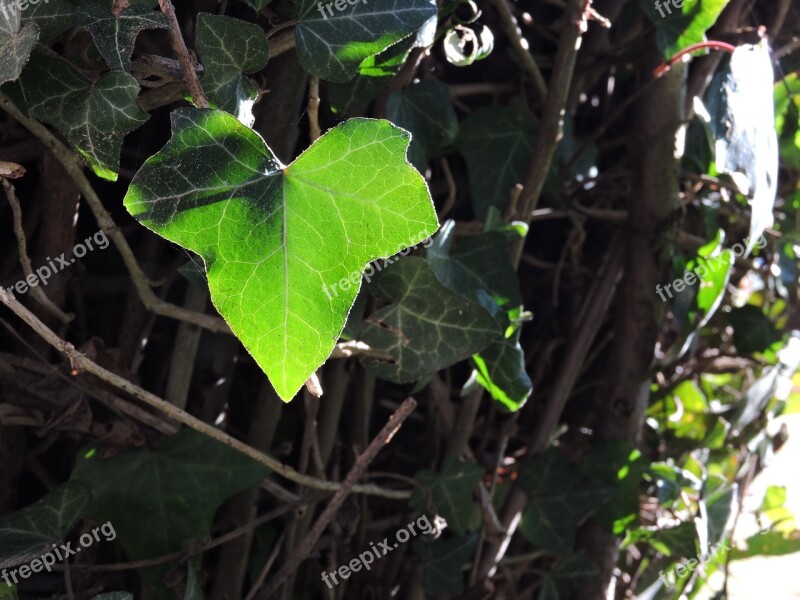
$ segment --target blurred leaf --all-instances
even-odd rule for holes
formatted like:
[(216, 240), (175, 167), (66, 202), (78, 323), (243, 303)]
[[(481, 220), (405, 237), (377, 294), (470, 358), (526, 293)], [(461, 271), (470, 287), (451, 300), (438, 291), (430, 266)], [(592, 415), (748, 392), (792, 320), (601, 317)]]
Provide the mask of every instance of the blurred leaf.
[(466, 533), (473, 508), (476, 504), (474, 497), (474, 490), (481, 481), (485, 470), (474, 463), (462, 462), (457, 459), (450, 458), (443, 464), (441, 472), (429, 471), (420, 471), (414, 476), (423, 489), (415, 488), (411, 502), (416, 511), (425, 512), (429, 511), (428, 500), (432, 502), (437, 513), (447, 521), (448, 527), (460, 535)]
[(443, 594), (460, 594), (464, 588), (464, 576), (462, 568), (469, 560), (477, 547), (478, 537), (474, 532), (467, 535), (447, 540), (439, 539), (431, 542), (421, 539), (415, 540), (413, 546), (415, 551), (425, 562), (423, 581), (423, 587), (426, 593), (433, 597)]
[(757, 556), (781, 556), (800, 552), (800, 531), (796, 531), (793, 535), (787, 537), (779, 532), (773, 531), (774, 532), (760, 533), (751, 537), (746, 540), (747, 547), (745, 550), (733, 549), (731, 553), (731, 560), (739, 560)]
[(666, 58), (670, 58), (681, 50), (693, 44), (706, 41), (705, 32), (712, 27), (729, 0), (685, 0), (679, 8), (672, 0), (661, 0), (654, 3), (650, 0), (639, 0), (639, 5), (656, 26), (656, 43)]
[(0, 568), (14, 566), (38, 557), (51, 548), (51, 544), (62, 541), (66, 535), (86, 514), (92, 499), (89, 489), (81, 483), (68, 482), (49, 493), (33, 504), (21, 510), (3, 515), (0, 519)]
[(745, 355), (764, 351), (774, 343), (782, 339), (782, 334), (766, 316), (760, 308), (752, 305), (746, 305), (739, 308), (734, 308), (725, 316), (734, 329), (734, 342), (739, 353)]
[(618, 441), (606, 441), (593, 448), (583, 466), (584, 474), (597, 485), (611, 490), (611, 497), (597, 508), (593, 514), (591, 519), (616, 535), (620, 535), (636, 520), (639, 510), (639, 493), (643, 475), (647, 465), (640, 451), (633, 448), (626, 443)]

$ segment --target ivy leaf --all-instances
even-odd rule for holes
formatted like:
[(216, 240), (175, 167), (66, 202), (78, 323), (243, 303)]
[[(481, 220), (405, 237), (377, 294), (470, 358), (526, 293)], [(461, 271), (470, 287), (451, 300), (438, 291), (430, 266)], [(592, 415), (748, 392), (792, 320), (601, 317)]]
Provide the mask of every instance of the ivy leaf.
[(525, 369), (524, 353), (519, 342), (519, 328), (511, 338), (494, 342), (472, 358), (475, 368), (475, 380), (497, 401), (513, 412), (519, 410), (525, 403), (532, 393), (533, 384)]
[(131, 65), (131, 58), (137, 35), (145, 29), (169, 29), (169, 24), (164, 14), (147, 9), (142, 6), (131, 6), (116, 16), (107, 8), (96, 4), (79, 8), (76, 17), (76, 25), (87, 30), (91, 35), (101, 55), (111, 69), (119, 71), (130, 71)]
[(87, 487), (79, 483), (70, 482), (51, 492), (33, 504), (21, 510), (0, 517), (0, 567), (7, 567), (26, 562), (41, 555), (45, 551), (50, 549), (51, 544), (61, 540), (85, 514), (91, 501), (91, 495)]
[(668, 59), (681, 50), (693, 44), (706, 41), (705, 34), (714, 24), (729, 0), (684, 0), (679, 8), (672, 0), (661, 0), (655, 3), (651, 0), (640, 0), (638, 4), (656, 26), (656, 44)]
[[(38, 4), (29, 4), (27, 9), (22, 13), (23, 23), (35, 23), (40, 31), (40, 38), (43, 43), (49, 43), (73, 26), (77, 6), (68, 0), (40, 0)], [(4, 5), (11, 7), (16, 7), (18, 3), (5, 1)]]
[(494, 107), (478, 110), (463, 121), (455, 145), (467, 162), (473, 209), (479, 220), (485, 220), (490, 206), (494, 206), (503, 214), (509, 203), (511, 192), (515, 185), (523, 182), (532, 151), (535, 134), (535, 124), (532, 117), (522, 106)]
[(353, 119), (327, 132), (288, 167), (281, 165), (259, 135), (225, 112), (188, 108), (172, 113), (173, 137), (159, 153), (149, 159), (134, 178), (124, 202), (130, 212), (150, 229), (204, 257), (212, 300), (229, 325), (268, 376), (279, 395), (287, 402), (332, 352), (357, 293), (363, 268), (372, 260), (391, 255), (430, 236), (439, 226), (425, 181), (405, 160), (410, 135), (385, 121)]
[[(75, 467), (71, 480), (81, 482), (91, 489), (94, 501), (89, 513), (95, 520), (113, 523), (115, 533), (128, 558), (134, 561), (161, 556), (181, 550), (186, 541), (203, 539), (209, 532), (214, 515), (221, 503), (234, 494), (256, 484), (268, 475), (268, 469), (236, 451), (199, 433), (185, 429), (169, 439), (155, 452), (145, 449), (127, 452), (105, 461), (100, 461), (94, 448), (88, 449)], [(161, 578), (171, 567), (167, 564), (146, 569), (141, 573), (149, 585), (163, 597), (165, 592)]]
[(430, 542), (421, 539), (415, 540), (413, 547), (416, 553), (423, 558), (425, 565), (423, 577), (423, 588), (430, 598), (452, 593), (460, 594), (464, 588), (464, 579), (463, 568), (475, 551), (478, 541), (478, 536), (474, 532), (463, 536), (446, 540), (440, 539)]
[(474, 488), (480, 483), (483, 476), (484, 470), (475, 463), (463, 462), (452, 457), (445, 462), (440, 473), (428, 470), (418, 472), (414, 478), (422, 485), (422, 490), (415, 488), (411, 502), (413, 507), (420, 512), (428, 512), (428, 500), (433, 503), (435, 509), (447, 522), (448, 526), (461, 536), (468, 530), (468, 526), (475, 504), (473, 497)]
[(29, 60), (30, 54), (38, 39), (39, 35), (38, 27), (34, 24), (27, 24), (21, 28), (20, 11), (10, 11), (7, 6), (4, 10), (0, 11), (0, 85), (10, 81), (16, 80)]
[(454, 141), (458, 131), (458, 121), (452, 104), (448, 87), (439, 81), (424, 81), (406, 89), (401, 93), (393, 93), (388, 99), (386, 109), (386, 117), (397, 125), (409, 131), (413, 135), (408, 157), (420, 171), (424, 171), (431, 156), (436, 152)]
[(374, 358), (362, 357), (362, 363), (379, 377), (398, 383), (411, 382), (465, 359), (484, 348), (501, 334), (499, 326), (483, 307), (450, 290), (441, 284), (425, 260), (415, 257), (408, 257), (381, 271), (370, 285), (370, 291), (379, 299), (393, 303), (374, 312), (364, 323), (361, 339), (373, 348), (386, 351), (394, 358), (390, 361)]
[(599, 574), (599, 569), (591, 560), (581, 553), (570, 553), (559, 560), (550, 573), (544, 577), (541, 591), (537, 600), (555, 600), (571, 598), (579, 589), (583, 585)]
[(566, 553), (572, 548), (576, 529), (591, 513), (597, 506), (608, 500), (613, 490), (607, 483), (593, 481), (587, 481), (581, 476), (579, 467), (568, 463), (559, 449), (551, 448), (523, 465), (519, 477), (519, 484), (528, 497), (528, 505), (523, 514), (521, 529), (523, 535), (528, 541), (545, 550), (558, 554)]
[(234, 115), (247, 126), (251, 126), (255, 120), (251, 108), (258, 96), (258, 90), (243, 73), (252, 73), (260, 70), (267, 64), (269, 53), (266, 35), (260, 26), (233, 18), (202, 13), (198, 15), (196, 45), (204, 64), (203, 86), (210, 99), (220, 108)]
[(73, 68), (64, 60), (35, 53), (17, 83), (17, 95), (20, 99), (18, 105), (26, 107), (29, 115), (54, 126), (64, 135), (76, 151), (87, 160), (97, 176), (116, 182), (121, 148), (125, 135), (141, 126), (150, 116), (137, 105), (139, 86), (135, 78), (126, 73), (116, 72), (106, 73), (94, 82), (89, 80)]
[(353, 78), (363, 60), (380, 52), (418, 30), (430, 19), (435, 18), (437, 13), (436, 4), (430, 0), (355, 0), (342, 0), (323, 2), (316, 0), (300, 0), (298, 10), (298, 23), (296, 27), (296, 46), (301, 64), (309, 72), (327, 81), (342, 82)]

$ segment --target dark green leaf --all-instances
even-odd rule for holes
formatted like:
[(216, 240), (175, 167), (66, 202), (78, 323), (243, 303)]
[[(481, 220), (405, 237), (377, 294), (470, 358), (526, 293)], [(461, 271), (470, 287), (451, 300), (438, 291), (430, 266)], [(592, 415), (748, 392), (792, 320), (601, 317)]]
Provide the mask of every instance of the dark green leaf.
[(747, 305), (735, 308), (725, 315), (727, 319), (734, 329), (734, 341), (739, 354), (752, 354), (758, 352), (764, 352), (769, 346), (782, 339), (782, 334), (767, 317), (760, 308), (752, 305)]
[(414, 549), (425, 561), (425, 569), (423, 577), (423, 587), (426, 593), (432, 596), (450, 593), (460, 594), (464, 588), (464, 577), (463, 568), (468, 562), (477, 547), (477, 536), (474, 532), (465, 536), (444, 540), (440, 539), (430, 542), (422, 540), (415, 540)]
[[(440, 473), (433, 471), (419, 471), (414, 478), (422, 485), (422, 490), (415, 488), (412, 503), (416, 510), (427, 513), (432, 508), (447, 521), (448, 528), (452, 528), (457, 534), (462, 535), (467, 531), (472, 512), (475, 505), (474, 496), (475, 487), (481, 482), (484, 470), (474, 463), (462, 462), (456, 459), (448, 459), (444, 464)], [(429, 501), (434, 505), (429, 506)]]
[(269, 53), (266, 35), (260, 26), (233, 18), (202, 13), (198, 15), (196, 45), (202, 59), (205, 71), (202, 80), (204, 90), (212, 101), (220, 108), (234, 115), (246, 125), (251, 126), (254, 121), (252, 107), (258, 95), (258, 90), (243, 73), (252, 73), (260, 70), (266, 65)]
[(378, 273), (369, 290), (377, 297), (392, 304), (376, 311), (366, 320), (361, 339), (374, 348), (387, 351), (395, 360), (387, 361), (376, 358), (362, 358), (363, 363), (378, 376), (399, 383), (414, 381), (462, 360), (479, 351), (501, 335), (498, 325), (483, 307), (446, 288), (439, 282), (426, 261), (415, 256), (403, 259)]
[(637, 519), (639, 508), (639, 493), (643, 475), (647, 463), (640, 452), (623, 442), (608, 441), (600, 444), (591, 451), (584, 466), (584, 474), (599, 485), (612, 489), (612, 494), (608, 501), (599, 507), (592, 516), (593, 520), (618, 536)]
[[(36, 5), (31, 4), (22, 14), (24, 23), (34, 23), (38, 26), (40, 33), (40, 38), (43, 43), (49, 43), (73, 26), (77, 9), (76, 4), (68, 0), (40, 0)], [(16, 2), (9, 3), (5, 0), (3, 5), (16, 6)]]
[(524, 354), (518, 340), (518, 333), (511, 338), (493, 342), (478, 354), (473, 355), (472, 359), (474, 363), (477, 382), (489, 392), (493, 399), (501, 403), (511, 411), (517, 411), (524, 405), (532, 392), (533, 384), (525, 369)]
[(473, 209), (479, 219), (484, 220), (491, 205), (504, 213), (509, 203), (511, 192), (515, 185), (523, 182), (532, 151), (535, 132), (535, 122), (523, 107), (516, 105), (510, 107), (496, 107), (480, 109), (462, 122), (455, 145), (467, 161)]
[(132, 6), (123, 11), (116, 17), (110, 9), (99, 5), (94, 4), (79, 8), (76, 18), (76, 25), (89, 31), (99, 51), (108, 65), (112, 70), (125, 71), (130, 71), (131, 65), (131, 58), (137, 35), (145, 29), (168, 29), (169, 25), (167, 19), (162, 13), (153, 11), (141, 6)]
[(61, 59), (34, 53), (29, 64), (16, 84), (21, 103), (31, 116), (56, 127), (67, 139), (79, 154), (85, 158), (98, 176), (116, 182), (121, 148), (125, 135), (141, 126), (150, 117), (136, 104), (140, 86), (130, 74), (118, 72), (106, 73), (93, 83)]
[(458, 131), (458, 121), (451, 101), (448, 86), (437, 81), (424, 81), (406, 89), (400, 93), (393, 93), (387, 101), (386, 115), (394, 124), (407, 130), (413, 135), (409, 151), (409, 159), (420, 171), (424, 171), (431, 156), (436, 152), (454, 141)]
[(347, 81), (354, 76), (363, 60), (378, 53), (420, 29), (428, 20), (436, 17), (436, 4), (428, 0), (388, 0), (384, 2), (373, 0), (361, 0), (354, 3), (342, 0), (321, 3), (316, 0), (300, 0), (298, 8), (298, 24), (296, 28), (296, 45), (301, 64), (311, 73), (325, 80), (337, 82)]
[[(71, 480), (83, 483), (91, 489), (94, 500), (90, 513), (95, 520), (113, 522), (119, 541), (125, 550), (128, 559), (134, 561), (161, 556), (181, 550), (185, 541), (199, 541), (209, 534), (213, 517), (220, 504), (235, 493), (256, 484), (268, 475), (267, 469), (241, 453), (192, 430), (183, 430), (166, 441), (156, 452), (145, 449), (127, 452), (105, 461), (98, 460), (94, 450), (87, 451), (75, 467)], [(163, 597), (166, 593), (159, 577), (171, 568), (166, 564), (141, 571), (150, 586)]]
[(33, 504), (19, 511), (0, 516), (0, 567), (9, 567), (28, 561), (39, 556), (50, 549), (52, 544), (61, 540), (86, 513), (92, 499), (89, 489), (84, 484), (69, 482), (48, 494)]
[(523, 514), (521, 530), (525, 538), (536, 546), (557, 554), (566, 553), (572, 548), (576, 529), (591, 513), (596, 507), (608, 500), (614, 489), (606, 483), (583, 479), (577, 466), (568, 463), (559, 449), (551, 448), (524, 464), (520, 471), (519, 484), (528, 497), (528, 504)]
[(265, 372), (281, 397), (287, 402), (333, 351), (359, 287), (362, 269), (372, 260), (393, 254), (430, 236), (437, 228), (435, 212), (425, 181), (405, 160), (409, 135), (386, 121), (353, 119), (329, 131), (287, 168), (280, 164), (259, 135), (223, 111), (184, 109), (173, 112), (173, 137), (160, 153), (150, 158), (135, 176), (124, 202), (130, 212), (152, 230), (204, 257), (212, 301)]

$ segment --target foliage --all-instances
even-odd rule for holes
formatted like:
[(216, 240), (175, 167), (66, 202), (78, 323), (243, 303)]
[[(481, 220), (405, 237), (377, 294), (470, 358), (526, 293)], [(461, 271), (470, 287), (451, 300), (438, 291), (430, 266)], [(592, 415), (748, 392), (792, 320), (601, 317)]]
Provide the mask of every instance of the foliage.
[[(617, 598), (675, 599), (716, 593), (738, 559), (800, 552), (797, 525), (783, 486), (771, 486), (755, 512), (763, 530), (743, 542), (735, 534), (750, 483), (784, 441), (767, 426), (782, 415), (800, 412), (800, 264), (800, 60), (791, 33), (800, 27), (796, 11), (778, 12), (774, 3), (687, 0), (681, 5), (630, 1), (601, 16), (577, 0), (388, 0), (180, 2), (173, 23), (167, 1), (53, 0), (0, 10), (0, 155), (2, 251), (0, 378), (0, 568), (20, 570), (59, 544), (81, 545), (68, 568), (0, 584), (0, 597), (50, 597), (66, 593), (99, 599), (316, 597), (328, 594), (325, 575), (338, 576), (336, 598), (431, 597), (605, 598), (612, 579)], [(408, 395), (417, 398), (416, 410), (367, 450), (374, 437)], [(704, 563), (673, 588), (661, 578), (693, 560)], [(732, 55), (681, 65), (677, 55), (726, 49)], [(769, 26), (773, 55), (753, 25)], [(104, 521), (115, 535), (93, 538)]]

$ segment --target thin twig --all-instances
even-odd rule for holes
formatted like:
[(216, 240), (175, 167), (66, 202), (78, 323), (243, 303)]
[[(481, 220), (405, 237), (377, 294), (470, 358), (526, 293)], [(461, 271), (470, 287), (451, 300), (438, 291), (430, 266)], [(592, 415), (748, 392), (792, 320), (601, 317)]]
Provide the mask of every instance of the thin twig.
[(547, 85), (539, 68), (529, 50), (529, 46), (528, 41), (524, 38), (521, 30), (508, 4), (507, 0), (490, 0), (498, 12), (503, 30), (511, 43), (523, 67), (531, 77), (539, 99), (543, 99), (547, 97), (548, 91)]
[[(23, 227), (21, 209), (12, 184), (5, 178), (0, 178), (7, 199), (12, 210), (13, 228), (17, 239), (19, 256), (24, 275), (28, 281), (39, 279), (33, 272), (31, 261), (27, 253), (27, 244)], [(33, 285), (29, 285), (31, 294), (40, 305), (64, 324), (68, 324), (74, 319), (74, 315), (65, 313), (49, 299), (40, 286), (40, 281)]]
[(285, 580), (309, 554), (323, 532), (353, 488), (355, 482), (363, 476), (369, 465), (415, 408), (417, 403), (414, 399), (408, 397), (392, 415), (379, 433), (358, 458), (346, 477), (341, 487), (331, 499), (312, 527), (262, 593), (256, 597), (262, 600), (272, 597), (273, 593), (278, 589)]
[(4, 110), (36, 136), (46, 147), (50, 149), (79, 189), (95, 217), (100, 227), (111, 238), (120, 254), (132, 280), (140, 300), (147, 309), (160, 315), (194, 324), (214, 332), (232, 333), (224, 319), (210, 315), (189, 311), (179, 306), (166, 302), (155, 295), (146, 276), (137, 262), (134, 254), (122, 232), (113, 220), (83, 172), (83, 168), (72, 151), (67, 147), (42, 124), (23, 115), (8, 97), (0, 91), (0, 105)]
[(319, 78), (311, 75), (309, 85), (308, 110), (310, 142), (313, 144), (321, 135), (321, 131), (319, 123), (319, 108), (320, 104), (319, 85)]
[(204, 93), (187, 48), (178, 22), (174, 7), (171, 0), (159, 0), (159, 5), (162, 11), (170, 22), (170, 29), (172, 45), (183, 70), (185, 80), (195, 105), (200, 108), (208, 108), (208, 101)]
[[(343, 488), (343, 483), (324, 481), (298, 473), (296, 470), (234, 438), (226, 433), (200, 420), (118, 375), (107, 370), (77, 351), (72, 344), (61, 339), (24, 306), (0, 287), (0, 302), (8, 307), (46, 341), (69, 359), (74, 369), (92, 374), (133, 397), (157, 409), (168, 417), (216, 440), (246, 455), (269, 468), (279, 475), (301, 485), (322, 491), (337, 492)], [(352, 492), (376, 495), (393, 499), (404, 500), (411, 496), (409, 491), (384, 489), (371, 484), (352, 485)]]

